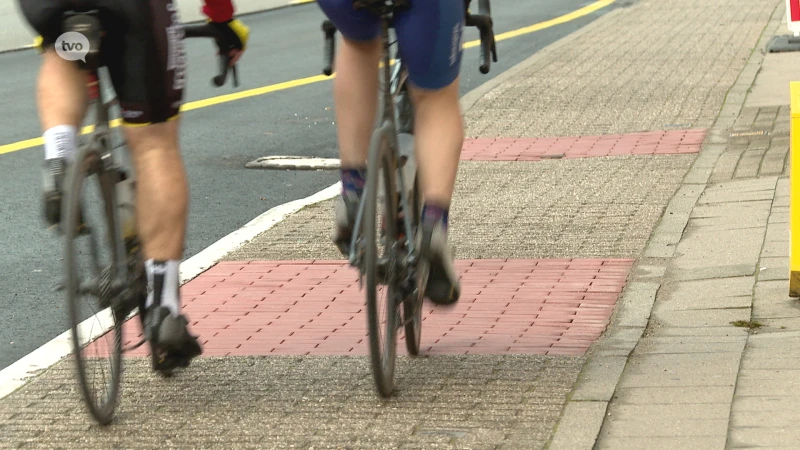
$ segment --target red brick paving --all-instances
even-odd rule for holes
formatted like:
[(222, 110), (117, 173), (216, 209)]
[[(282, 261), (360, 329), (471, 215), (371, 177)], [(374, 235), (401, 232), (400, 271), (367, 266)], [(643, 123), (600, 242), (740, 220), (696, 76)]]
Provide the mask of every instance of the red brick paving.
[[(513, 354), (582, 355), (604, 332), (633, 262), (627, 259), (544, 259), (540, 260), (462, 260), (456, 262), (462, 277), (462, 298), (453, 309), (436, 308), (426, 303), (422, 333), (423, 354)], [(220, 263), (181, 288), (185, 311), (192, 322), (192, 331), (199, 335), (204, 347), (204, 356), (247, 355), (368, 355), (365, 296), (358, 286), (356, 271), (341, 261), (246, 261)], [(138, 341), (142, 335), (136, 318), (126, 325), (125, 346)], [(145, 345), (129, 356), (148, 354)], [(405, 354), (405, 345), (399, 341), (398, 352)]]
[(460, 159), (475, 161), (535, 161), (543, 159), (576, 158), (631, 155), (678, 154), (695, 153), (699, 152), (707, 130), (677, 130), (615, 135), (546, 138), (486, 138), (465, 140)]

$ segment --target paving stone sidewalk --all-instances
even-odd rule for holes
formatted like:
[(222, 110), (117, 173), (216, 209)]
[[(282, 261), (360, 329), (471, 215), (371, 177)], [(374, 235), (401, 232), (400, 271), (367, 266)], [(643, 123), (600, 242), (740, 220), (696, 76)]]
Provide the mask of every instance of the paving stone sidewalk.
[[(650, 277), (632, 277), (628, 288), (632, 294), (647, 288), (653, 309), (648, 315), (621, 311), (615, 330), (633, 332), (632, 317), (648, 317), (644, 331), (627, 360), (618, 382), (607, 398), (611, 400), (597, 440), (585, 439), (597, 448), (796, 448), (800, 437), (794, 422), (800, 407), (797, 386), (800, 366), (795, 362), (800, 351), (800, 314), (796, 300), (789, 298), (789, 95), (770, 105), (768, 100), (748, 97), (746, 101), (760, 106), (743, 106), (744, 97), (727, 102), (720, 119), (709, 132), (709, 141), (681, 187), (685, 197), (673, 199), (667, 210), (681, 217), (659, 228), (639, 264), (650, 269)], [(757, 66), (768, 38), (785, 30), (778, 9), (748, 64)], [(758, 77), (775, 77), (774, 73), (751, 71), (736, 82), (744, 91)], [(679, 240), (672, 250), (658, 244), (665, 234), (682, 227)], [(800, 55), (782, 60), (788, 65), (779, 69), (790, 73), (800, 60)], [(609, 339), (600, 351), (626, 347)], [(615, 364), (614, 372), (624, 365)]]
[[(669, 219), (668, 203), (700, 196), (684, 183), (687, 171), (707, 161), (691, 152), (655, 154), (636, 133), (678, 131), (685, 135), (701, 132), (707, 144), (718, 136), (706, 135), (772, 14), (779, 0), (643, 0), (618, 2), (610, 12), (512, 70), (465, 112), (469, 138), (559, 138), (577, 142), (581, 137), (616, 134), (615, 139), (629, 140), (628, 154), (528, 161), (462, 161), (452, 213), (452, 238), (460, 260), (502, 259), (517, 262), (580, 258), (640, 260), (655, 244), (647, 239)], [(398, 361), (398, 396), (388, 403), (377, 400), (366, 356), (233, 356), (200, 358), (191, 370), (167, 381), (148, 374), (144, 360), (129, 358), (118, 420), (109, 430), (94, 426), (82, 407), (69, 360), (63, 360), (23, 388), (0, 401), (0, 447), (121, 447), (309, 448), (539, 448), (560, 446), (565, 432), (580, 438), (594, 425), (595, 443), (606, 408), (583, 424), (572, 411), (574, 401), (593, 388), (586, 378), (588, 358), (606, 355), (627, 359), (627, 353), (605, 347), (585, 355), (506, 354), (482, 355), (448, 354)], [(226, 257), (226, 264), (251, 261), (342, 260), (329, 243), (332, 201), (309, 206)], [(210, 283), (196, 294), (200, 306), (214, 305), (210, 298), (222, 284)], [(747, 336), (745, 330), (719, 325), (734, 336), (733, 354)], [(702, 316), (723, 321), (742, 313), (711, 310)], [(752, 259), (753, 245), (720, 247), (720, 252), (741, 252)], [(508, 287), (494, 301), (509, 305), (519, 287)], [(752, 185), (748, 195), (764, 196), (770, 187), (768, 183)], [(725, 202), (733, 187), (721, 194), (725, 198), (706, 197), (709, 208)], [(650, 269), (637, 263), (631, 277), (638, 281)], [(628, 309), (633, 301), (629, 294), (618, 301)], [(766, 203), (752, 205), (762, 217)], [(639, 284), (625, 292), (644, 292)], [(539, 330), (532, 319), (526, 330)], [(474, 344), (480, 337), (459, 338)], [(648, 307), (646, 298), (635, 307)]]

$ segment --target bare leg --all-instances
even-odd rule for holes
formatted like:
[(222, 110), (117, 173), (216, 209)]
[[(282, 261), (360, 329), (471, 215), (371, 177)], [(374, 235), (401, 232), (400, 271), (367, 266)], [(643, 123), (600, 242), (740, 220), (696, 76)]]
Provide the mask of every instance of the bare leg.
[(42, 191), (45, 222), (51, 227), (60, 223), (63, 185), (67, 161), (71, 160), (77, 149), (77, 138), (78, 128), (87, 110), (87, 74), (81, 71), (76, 63), (64, 60), (50, 47), (44, 51), (37, 83), (37, 105), (43, 134), (45, 159)]
[(411, 87), (411, 91), (415, 112), (415, 146), (421, 179), (421, 187), (426, 204), (432, 204), (447, 209), (451, 202), (458, 168), (464, 133), (459, 101), (459, 80), (457, 79), (443, 90), (433, 91), (425, 91)]
[(341, 162), (344, 169), (365, 167), (368, 149), (377, 110), (378, 92), (378, 65), (381, 53), (380, 39), (367, 42), (357, 42), (342, 38), (342, 45), (336, 56), (336, 78), (334, 82), (334, 98), (336, 110), (337, 128)]
[(136, 191), (137, 228), (142, 243), (149, 286), (147, 301), (146, 337), (158, 343), (158, 353), (174, 356), (179, 365), (188, 364), (188, 360), (202, 353), (202, 348), (196, 338), (188, 333), (188, 321), (185, 316), (180, 314), (179, 265), (183, 255), (188, 211), (188, 184), (178, 142), (179, 118), (170, 121), (141, 127), (126, 127), (127, 142), (132, 154), (137, 176)]
[(336, 78), (334, 82), (334, 98), (337, 122), (337, 130), (341, 164), (342, 196), (336, 206), (333, 240), (343, 254), (347, 254), (360, 196), (365, 183), (368, 149), (377, 110), (378, 92), (378, 63), (381, 53), (380, 38), (367, 42), (357, 42), (343, 38), (343, 44), (336, 58)]
[(180, 260), (183, 254), (188, 210), (188, 185), (178, 143), (179, 118), (171, 121), (142, 127), (126, 127), (126, 138), (132, 153), (137, 175), (136, 193), (137, 227), (143, 246), (145, 258), (159, 261)]
[(80, 124), (87, 110), (87, 93), (86, 84), (88, 80), (86, 73), (81, 71), (75, 62), (66, 61), (57, 55), (53, 48), (49, 48), (44, 53), (37, 84), (37, 103), (41, 125), (44, 132), (58, 125), (70, 125), (77, 128)]

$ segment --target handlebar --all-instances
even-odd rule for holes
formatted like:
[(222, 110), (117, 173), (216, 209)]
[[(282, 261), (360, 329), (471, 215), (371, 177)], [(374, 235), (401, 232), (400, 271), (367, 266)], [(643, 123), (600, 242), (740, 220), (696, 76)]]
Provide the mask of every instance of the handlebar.
[(219, 51), (220, 73), (212, 78), (212, 84), (217, 87), (223, 86), (225, 84), (229, 70), (232, 72), (232, 79), (234, 88), (239, 86), (238, 75), (236, 65), (230, 66), (231, 57), (222, 49), (225, 48), (225, 41), (222, 35), (208, 23), (203, 25), (187, 25), (183, 27), (186, 38), (204, 37), (213, 38)]
[(491, 0), (478, 0), (479, 15), (473, 15), (469, 13), (470, 4), (472, 0), (465, 0), (466, 19), (465, 26), (474, 26), (479, 29), (481, 42), (480, 65), (480, 70), (484, 75), (490, 71), (491, 61), (498, 62), (497, 56), (496, 43), (493, 28), (493, 21), (491, 15)]
[[(490, 6), (490, 0), (479, 0), (479, 9), (482, 14), (471, 14), (467, 11), (471, 0), (465, 0), (466, 15), (465, 22), (465, 26), (479, 28), (481, 45), (480, 60), (480, 71), (484, 74), (488, 74), (490, 70), (492, 61), (498, 62), (496, 43), (493, 28), (493, 21), (491, 17)], [(333, 71), (333, 62), (335, 50), (335, 34), (337, 30), (333, 23), (329, 20), (324, 20), (322, 26), (322, 30), (325, 36), (324, 59), (323, 73), (327, 76), (331, 75)]]
[(480, 70), (484, 75), (489, 73), (492, 61), (497, 63), (498, 59), (497, 56), (496, 43), (493, 30), (493, 22), (491, 17), (487, 15), (474, 15), (467, 13), (467, 17), (465, 23), (466, 26), (473, 26), (479, 29), (481, 45), (480, 60)]
[(324, 64), (323, 72), (326, 76), (330, 76), (334, 72), (332, 68), (335, 50), (335, 40), (334, 36), (337, 30), (331, 21), (325, 20), (322, 25), (322, 29), (325, 35)]

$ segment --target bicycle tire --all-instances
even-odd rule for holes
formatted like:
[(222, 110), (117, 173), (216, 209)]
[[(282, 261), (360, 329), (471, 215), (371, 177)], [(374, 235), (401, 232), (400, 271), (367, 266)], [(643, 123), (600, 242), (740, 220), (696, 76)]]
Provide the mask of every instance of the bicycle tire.
[[(395, 369), (397, 332), (399, 328), (399, 302), (396, 297), (399, 290), (394, 278), (395, 271), (391, 264), (396, 261), (394, 250), (397, 234), (396, 226), (397, 220), (396, 196), (387, 194), (395, 192), (395, 169), (391, 163), (387, 127), (383, 125), (373, 133), (368, 159), (367, 179), (364, 194), (365, 207), (362, 226), (365, 241), (364, 256), (364, 271), (366, 275), (368, 330), (372, 370), (377, 390), (382, 397), (386, 398), (390, 397), (394, 387), (394, 373)], [(378, 200), (379, 179), (383, 181), (384, 195), (382, 196), (385, 203), (383, 211), (384, 229), (383, 236), (378, 235)], [(389, 263), (383, 279), (379, 275), (379, 263), (378, 244), (381, 237), (385, 238), (383, 246), (386, 251), (383, 258), (388, 258)], [(379, 288), (380, 284), (385, 284), (386, 298), (386, 321), (382, 324), (380, 319)]]
[[(418, 258), (415, 269), (414, 278), (415, 286), (410, 298), (405, 299), (403, 303), (404, 308), (403, 313), (403, 317), (405, 324), (405, 340), (407, 350), (411, 356), (418, 356), (420, 351), (421, 341), (422, 313), (424, 296), (429, 270), (427, 262), (424, 258)], [(408, 239), (416, 239), (416, 234), (421, 221), (422, 201), (419, 185), (418, 177), (415, 177), (411, 203), (414, 213), (412, 217), (412, 227), (414, 234)]]
[[(96, 158), (98, 168), (100, 159), (98, 154), (84, 146), (79, 151), (68, 173), (64, 203), (66, 207), (64, 253), (66, 272), (66, 288), (70, 325), (78, 377), (83, 397), (91, 414), (101, 426), (110, 423), (113, 419), (119, 393), (122, 359), (122, 319), (113, 312), (110, 314), (112, 325), (102, 336), (107, 333), (112, 333), (113, 345), (110, 353), (111, 365), (109, 384), (106, 388), (106, 396), (103, 402), (94, 396), (87, 375), (87, 359), (82, 356), (82, 350), (93, 344), (88, 342), (85, 346), (79, 330), (84, 319), (80, 316), (79, 303), (82, 288), (80, 281), (74, 272), (77, 266), (77, 255), (76, 240), (80, 233), (82, 218), (82, 202), (84, 187), (94, 176), (100, 185), (104, 203), (113, 200), (113, 185), (109, 174), (100, 169), (94, 174), (88, 173), (91, 158)], [(94, 267), (97, 285), (96, 295), (100, 301), (100, 280), (101, 274), (98, 269), (96, 249), (93, 248)], [(97, 246), (94, 231), (88, 231), (93, 246)], [(112, 225), (107, 229), (113, 229), (113, 219), (104, 214), (105, 220)]]

